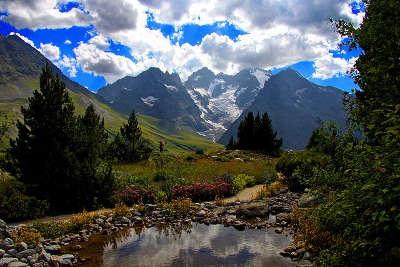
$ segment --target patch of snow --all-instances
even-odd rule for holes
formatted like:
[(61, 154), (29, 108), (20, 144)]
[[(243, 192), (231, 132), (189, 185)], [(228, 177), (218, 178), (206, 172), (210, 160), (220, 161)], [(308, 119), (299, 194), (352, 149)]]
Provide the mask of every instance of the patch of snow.
[(215, 114), (220, 114), (222, 121), (222, 123), (230, 123), (237, 119), (240, 115), (242, 111), (241, 111), (236, 103), (235, 93), (238, 88), (238, 86), (229, 85), (227, 90), (219, 96), (215, 98), (210, 99), (209, 104), (209, 109)]
[(178, 90), (178, 88), (174, 86), (165, 84), (164, 85), (167, 89), (168, 91), (173, 92), (177, 92)]
[(209, 96), (210, 95), (212, 95), (214, 90), (215, 90), (215, 87), (219, 85), (225, 84), (225, 80), (221, 79), (214, 79), (211, 83), (208, 89)]
[(143, 102), (145, 104), (151, 107), (155, 106), (154, 105), (159, 99), (152, 96), (149, 96), (145, 98), (141, 98), (141, 99)]
[(197, 77), (196, 75), (193, 79), (194, 81), (198, 81), (201, 77), (199, 74)]
[(193, 90), (199, 94), (204, 97), (205, 96), (209, 96), (208, 91), (207, 89), (203, 88), (193, 88)]
[(109, 101), (110, 104), (113, 104), (114, 102), (114, 100)]
[(250, 70), (250, 74), (254, 76), (258, 81), (259, 83), (259, 87), (262, 88), (264, 87), (266, 81), (270, 78), (270, 74), (266, 71), (261, 69), (259, 69), (255, 68), (257, 69), (252, 69)]
[(125, 87), (124, 86), (123, 90), (127, 91), (131, 91), (133, 90), (129, 88), (129, 89)]

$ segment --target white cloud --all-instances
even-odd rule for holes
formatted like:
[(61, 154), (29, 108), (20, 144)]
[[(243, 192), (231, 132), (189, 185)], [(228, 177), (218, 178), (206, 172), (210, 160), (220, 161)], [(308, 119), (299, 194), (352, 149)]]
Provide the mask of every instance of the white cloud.
[(69, 45), (73, 43), (68, 39), (66, 40), (65, 40), (64, 44)]
[[(346, 69), (346, 60), (334, 59), (329, 55), (329, 51), (336, 48), (339, 37), (329, 23), (329, 18), (347, 18), (358, 24), (363, 20), (363, 14), (353, 15), (347, 0), (265, 0), (261, 1), (249, 0), (232, 0), (228, 1), (210, 0), (206, 1), (202, 0), (79, 0), (84, 11), (74, 8), (67, 12), (58, 12), (57, 5), (66, 0), (37, 0), (15, 1), (0, 1), (0, 10), (5, 10), (9, 15), (3, 19), (17, 27), (42, 28), (60, 28), (73, 26), (94, 25), (94, 30), (90, 33), (93, 37), (86, 43), (81, 43), (74, 51), (76, 55), (75, 70), (77, 66), (88, 72), (104, 76), (109, 83), (125, 75), (134, 75), (152, 66), (158, 67), (164, 71), (177, 71), (184, 80), (191, 72), (205, 66), (217, 72), (233, 73), (245, 67), (281, 67), (304, 60), (315, 60), (316, 77), (327, 77)], [(220, 27), (229, 22), (248, 33), (233, 41), (227, 37), (214, 33), (207, 35), (198, 45), (182, 44), (174, 44), (183, 34), (181, 25), (188, 23), (204, 24), (218, 22)], [(148, 10), (152, 13), (156, 21), (175, 25), (175, 31), (172, 35), (173, 42), (158, 30), (151, 30), (146, 27)], [(131, 49), (135, 62), (126, 57), (120, 56), (108, 51), (110, 40), (126, 45)]]
[(78, 8), (74, 8), (66, 12), (60, 12), (58, 9), (58, 4), (66, 1), (48, 0), (26, 0), (22, 1), (8, 0), (2, 0), (0, 3), (0, 10), (7, 12), (7, 16), (2, 17), (3, 20), (11, 24), (17, 28), (29, 28), (34, 30), (48, 28), (68, 28), (74, 26), (89, 26), (91, 20), (90, 16)]
[(44, 56), (52, 61), (58, 60), (60, 56), (60, 52), (59, 47), (56, 46), (51, 43), (49, 43), (45, 44), (41, 43), (39, 49), (38, 49)]
[(128, 58), (104, 51), (98, 48), (96, 45), (87, 43), (82, 43), (73, 50), (76, 55), (76, 61), (79, 66), (85, 71), (96, 75), (100, 75), (104, 76), (106, 80), (110, 83), (124, 76), (134, 72), (136, 67), (134, 63)]
[(96, 36), (90, 39), (89, 42), (90, 44), (94, 44), (97, 47), (101, 49), (107, 49), (109, 47), (109, 43), (107, 39), (102, 35), (96, 35)]
[(336, 58), (331, 54), (327, 55), (325, 55), (320, 58), (317, 59), (314, 64), (315, 71), (313, 74), (313, 78), (327, 79), (338, 76), (346, 74), (354, 65), (356, 60), (356, 58), (352, 58), (348, 60), (341, 58)]
[(60, 68), (67, 71), (70, 77), (76, 77), (77, 73), (77, 64), (75, 59), (67, 56), (63, 54), (63, 58), (55, 63)]

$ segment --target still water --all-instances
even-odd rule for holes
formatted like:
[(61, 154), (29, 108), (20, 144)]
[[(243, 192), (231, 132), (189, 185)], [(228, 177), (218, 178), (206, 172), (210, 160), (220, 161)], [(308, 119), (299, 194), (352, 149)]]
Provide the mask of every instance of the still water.
[(280, 256), (279, 252), (287, 246), (290, 241), (289, 237), (275, 233), (271, 230), (251, 230), (239, 231), (232, 227), (225, 227), (221, 225), (206, 225), (193, 223), (177, 227), (156, 227), (141, 229), (128, 229), (107, 240), (100, 236), (89, 241), (83, 248), (82, 253), (91, 259), (84, 266), (105, 266), (110, 267), (133, 266), (210, 266), (297, 266), (293, 262)]

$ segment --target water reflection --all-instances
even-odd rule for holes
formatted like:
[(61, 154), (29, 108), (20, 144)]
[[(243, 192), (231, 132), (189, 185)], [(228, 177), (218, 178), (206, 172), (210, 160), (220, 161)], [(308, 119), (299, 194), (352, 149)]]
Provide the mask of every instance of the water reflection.
[(96, 240), (90, 239), (91, 245), (84, 246), (84, 253), (89, 247), (93, 250), (98, 249), (103, 255), (92, 255), (92, 260), (85, 265), (95, 266), (296, 266), (291, 261), (283, 258), (277, 254), (290, 242), (288, 237), (266, 230), (251, 230), (239, 231), (231, 227), (225, 227), (221, 225), (184, 224), (177, 227), (161, 226), (145, 229), (128, 229), (111, 238)]

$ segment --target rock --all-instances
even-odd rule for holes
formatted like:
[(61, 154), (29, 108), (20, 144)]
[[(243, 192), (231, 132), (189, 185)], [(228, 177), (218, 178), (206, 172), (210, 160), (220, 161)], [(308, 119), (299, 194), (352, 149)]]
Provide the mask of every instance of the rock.
[(29, 265), (26, 263), (18, 261), (15, 261), (10, 263), (6, 266), (9, 267), (26, 267)]
[(200, 210), (197, 214), (197, 216), (202, 217), (203, 217), (208, 213), (204, 210)]
[(18, 251), (22, 251), (28, 249), (28, 245), (24, 242), (20, 242), (16, 244), (15, 247)]
[(254, 203), (250, 203), (242, 205), (236, 210), (236, 215), (239, 217), (248, 219), (251, 218), (260, 217), (264, 217), (268, 216), (269, 213), (268, 206), (265, 202), (252, 202)]
[(48, 246), (44, 246), (45, 251), (52, 254), (54, 253), (55, 254), (59, 253), (59, 252), (61, 249), (62, 248), (58, 245), (50, 245)]
[(26, 257), (31, 256), (35, 254), (36, 252), (36, 250), (34, 249), (27, 249), (25, 250), (20, 252), (16, 254), (17, 258), (28, 258)]
[(290, 257), (291, 255), (291, 253), (289, 252), (283, 251), (282, 250), (279, 254), (284, 257)]
[(246, 224), (242, 222), (237, 221), (237, 222), (234, 223), (233, 227), (238, 230), (241, 231), (245, 230)]
[(283, 232), (282, 228), (276, 228), (275, 231), (276, 233), (281, 234)]
[(104, 224), (104, 220), (100, 218), (96, 218), (95, 221), (95, 223), (99, 225), (103, 225)]
[(48, 263), (51, 262), (51, 255), (45, 251), (43, 249), (41, 253), (40, 252), (39, 258), (43, 260)]
[(0, 249), (4, 249), (6, 250), (10, 249), (14, 247), (14, 241), (10, 238), (5, 238), (0, 244)]
[(3, 255), (5, 254), (5, 251), (1, 249), (0, 250), (0, 258), (4, 256)]
[(145, 212), (150, 212), (154, 211), (157, 207), (157, 205), (153, 204), (145, 204), (144, 209)]
[(0, 259), (0, 267), (7, 267), (10, 263), (18, 261), (18, 259), (16, 258), (4, 258)]
[(119, 221), (123, 224), (130, 224), (131, 222), (127, 217), (123, 216), (124, 217), (121, 217)]
[(7, 225), (5, 221), (1, 219), (0, 220), (0, 229), (4, 229), (7, 228)]
[(75, 256), (71, 254), (65, 254), (61, 256), (61, 259), (66, 260), (70, 260), (71, 261), (75, 259)]
[(280, 223), (283, 222), (290, 222), (291, 218), (291, 215), (288, 213), (280, 213), (276, 215), (276, 222)]
[(7, 253), (13, 256), (17, 256), (15, 255), (19, 252), (15, 249), (11, 249), (7, 250)]

